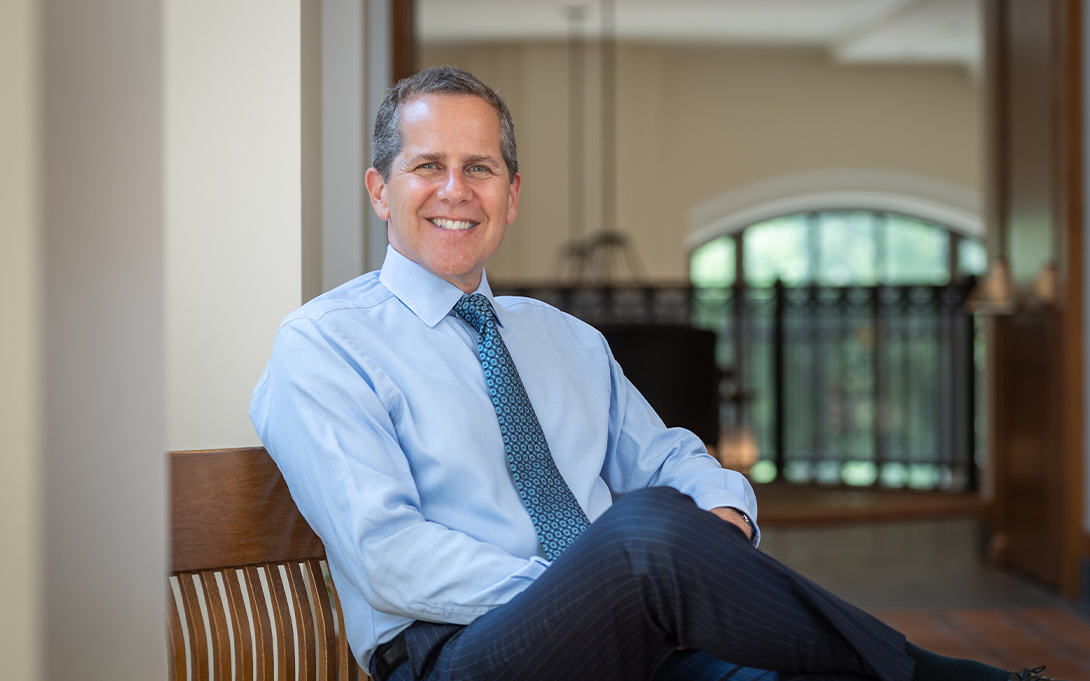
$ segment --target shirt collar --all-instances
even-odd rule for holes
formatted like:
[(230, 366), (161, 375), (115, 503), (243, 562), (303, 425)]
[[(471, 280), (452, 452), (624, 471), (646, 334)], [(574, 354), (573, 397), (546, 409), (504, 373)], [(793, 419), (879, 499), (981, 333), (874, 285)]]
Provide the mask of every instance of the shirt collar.
[[(448, 314), (464, 294), (459, 288), (388, 246), (386, 257), (379, 275), (380, 282), (429, 327), (433, 328)], [(503, 320), (504, 312), (497, 303), (488, 283), (486, 274), (482, 272), (481, 282), (474, 292), (483, 294), (490, 301), (500, 327), (504, 326)]]

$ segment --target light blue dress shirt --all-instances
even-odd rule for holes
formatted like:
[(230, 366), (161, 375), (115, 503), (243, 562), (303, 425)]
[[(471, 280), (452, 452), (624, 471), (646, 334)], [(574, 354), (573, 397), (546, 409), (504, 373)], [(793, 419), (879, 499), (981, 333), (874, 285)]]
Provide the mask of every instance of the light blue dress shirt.
[[(259, 436), (282, 471), (300, 511), (325, 544), (330, 570), (342, 602), (349, 641), (364, 665), (378, 644), (391, 639), (415, 620), (467, 623), (505, 603), (532, 583), (547, 568), (530, 517), (516, 493), (506, 463), (503, 443), (477, 354), (477, 332), (449, 311), (464, 293), (390, 248), (381, 272), (368, 273), (310, 301), (282, 321), (268, 366), (253, 393), (250, 415)], [(494, 298), (484, 277), (477, 291), (488, 297), (560, 471), (591, 522), (607, 510), (616, 496), (647, 486), (669, 485), (693, 497), (700, 508), (734, 507), (757, 519), (753, 490), (741, 474), (721, 468), (692, 432), (666, 426), (624, 376), (598, 330), (538, 300), (513, 297)]]

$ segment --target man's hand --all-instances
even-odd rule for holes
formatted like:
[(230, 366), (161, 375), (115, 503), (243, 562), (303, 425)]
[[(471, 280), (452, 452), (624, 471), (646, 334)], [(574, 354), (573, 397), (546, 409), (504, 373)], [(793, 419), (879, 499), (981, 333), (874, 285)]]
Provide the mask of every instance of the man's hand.
[(753, 540), (753, 532), (752, 528), (743, 515), (736, 509), (729, 507), (717, 507), (710, 510), (710, 512), (720, 518), (737, 526), (742, 529), (748, 539)]

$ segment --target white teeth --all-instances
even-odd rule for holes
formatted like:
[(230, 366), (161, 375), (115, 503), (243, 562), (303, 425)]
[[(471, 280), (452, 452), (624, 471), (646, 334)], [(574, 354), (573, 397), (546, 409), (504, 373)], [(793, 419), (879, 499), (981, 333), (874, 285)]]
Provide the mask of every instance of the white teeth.
[(444, 229), (461, 231), (471, 228), (475, 223), (467, 221), (458, 221), (439, 218), (429, 220), (434, 224)]

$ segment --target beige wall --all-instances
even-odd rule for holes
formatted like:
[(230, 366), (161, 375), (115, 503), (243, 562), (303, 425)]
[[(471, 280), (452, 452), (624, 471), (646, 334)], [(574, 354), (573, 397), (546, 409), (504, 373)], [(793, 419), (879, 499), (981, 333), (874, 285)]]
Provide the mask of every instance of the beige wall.
[(163, 455), (162, 315), (161, 6), (155, 2), (48, 0), (18, 0), (0, 5), (0, 303), (0, 427), (3, 433), (0, 507), (3, 595), (0, 610), (0, 677), (14, 679), (165, 679), (164, 582), (166, 555), (165, 461)]
[(251, 391), (264, 369), (280, 319), (301, 303), (301, 6), (297, 0), (167, 0), (165, 18), (166, 174), (167, 450), (213, 448), (260, 444), (247, 416)]
[(245, 412), (280, 318), (300, 302), (299, 2), (236, 0), (215, 3), (40, 0), (0, 2), (0, 243), (0, 430), (4, 431), (3, 473), (0, 477), (0, 581), (19, 585), (0, 596), (0, 678), (165, 679), (166, 470), (164, 452), (168, 448), (241, 445), (256, 442)]
[(0, 677), (31, 680), (40, 678), (41, 623), (40, 610), (41, 538), (40, 477), (41, 441), (39, 436), (40, 410), (39, 302), (40, 250), (39, 243), (37, 125), (36, 3), (32, 0), (14, 0), (0, 4), (0, 109), (0, 293), (0, 406), (0, 430), (3, 434), (3, 472), (0, 476), (0, 541), (4, 558), (0, 562), (0, 583), (9, 586), (0, 590)]
[[(979, 89), (964, 70), (952, 67), (837, 66), (821, 53), (674, 47), (629, 44), (620, 46), (617, 63), (618, 227), (632, 234), (651, 278), (684, 278), (688, 259), (684, 246), (687, 213), (694, 205), (754, 182), (828, 167), (896, 170), (929, 176), (979, 191), (982, 157)], [(515, 117), (524, 182), (520, 217), (489, 269), (493, 278), (539, 278), (554, 275), (557, 248), (568, 236), (568, 98), (566, 46), (542, 43), (459, 46), (424, 46), (421, 65), (456, 64), (474, 72), (506, 96)], [(597, 55), (590, 47), (587, 62), (587, 224), (594, 230), (600, 214)]]

